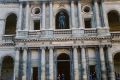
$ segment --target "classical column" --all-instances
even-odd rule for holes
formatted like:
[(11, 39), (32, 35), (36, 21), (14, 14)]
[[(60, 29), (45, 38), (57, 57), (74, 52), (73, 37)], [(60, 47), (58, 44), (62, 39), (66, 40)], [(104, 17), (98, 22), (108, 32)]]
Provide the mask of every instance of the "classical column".
[(50, 29), (53, 29), (53, 13), (52, 2), (50, 2)]
[(53, 47), (49, 47), (49, 80), (54, 80), (54, 66), (53, 68), (54, 64), (54, 60), (53, 62), (54, 57), (53, 52), (54, 54), (53, 49)]
[(0, 32), (0, 41), (2, 41), (2, 38), (5, 32), (5, 24), (6, 20), (4, 19), (0, 19), (0, 27), (1, 25)]
[(79, 74), (78, 61), (78, 57), (77, 46), (73, 46), (73, 53), (74, 65), (74, 80), (79, 80)]
[(41, 49), (39, 47), (38, 50), (39, 59), (38, 66), (38, 80), (41, 80)]
[(108, 54), (108, 58), (109, 70), (109, 79), (111, 80), (115, 80), (115, 78), (114, 67), (113, 60), (111, 50), (111, 46), (107, 46), (108, 50), (107, 48), (108, 52), (107, 50)]
[(27, 78), (26, 79), (27, 75), (26, 77), (27, 73), (27, 53), (28, 49), (26, 48), (24, 48), (23, 51), (23, 58), (22, 56), (23, 60), (23, 73), (22, 80), (26, 80)]
[(45, 63), (46, 65), (45, 60), (45, 47), (41, 47), (42, 52), (41, 53), (41, 80), (45, 80), (46, 79), (45, 70)]
[(100, 56), (101, 66), (101, 74), (102, 80), (107, 80), (106, 68), (105, 63), (105, 58), (104, 54), (105, 56), (103, 48), (105, 46), (100, 45), (99, 48), (100, 52)]
[(43, 2), (42, 5), (42, 28), (40, 29), (44, 30), (45, 28), (45, 2)]
[(27, 76), (26, 80), (31, 80), (31, 50), (32, 49), (28, 48), (27, 53), (27, 70), (26, 68), (27, 72), (26, 76)]
[(80, 29), (84, 29), (82, 18), (82, 14), (81, 5), (80, 1), (78, 1), (78, 13), (79, 23), (79, 27)]
[(101, 27), (100, 22), (99, 10), (99, 6), (98, 5), (97, 0), (94, 1), (94, 7), (95, 11), (96, 15), (95, 13), (96, 19), (96, 27), (99, 28)]
[(14, 69), (14, 80), (19, 80), (19, 63), (20, 53), (20, 49), (18, 48), (16, 48), (15, 60)]
[(29, 8), (30, 10), (29, 2), (27, 2), (26, 5), (26, 17), (25, 21), (26, 19), (25, 23), (26, 22), (25, 26), (25, 30), (29, 30), (29, 18), (30, 20), (29, 16), (30, 18), (29, 13)]
[(83, 80), (87, 80), (87, 72), (86, 65), (87, 67), (86, 62), (86, 58), (85, 47), (83, 45), (81, 48), (81, 52), (82, 64), (82, 72)]
[(17, 24), (17, 30), (21, 30), (22, 24), (22, 15), (23, 9), (23, 5), (24, 4), (20, 3), (19, 12), (19, 16)]
[(74, 9), (74, 1), (71, 1), (71, 16), (72, 24), (72, 28), (75, 28), (75, 15), (74, 12), (75, 14)]

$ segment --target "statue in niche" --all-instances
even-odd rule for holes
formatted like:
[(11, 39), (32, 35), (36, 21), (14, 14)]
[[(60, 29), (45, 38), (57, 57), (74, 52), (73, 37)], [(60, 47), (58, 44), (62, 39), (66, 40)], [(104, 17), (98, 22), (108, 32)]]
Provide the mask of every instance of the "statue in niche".
[(64, 29), (65, 27), (65, 17), (63, 12), (60, 12), (59, 21), (58, 20), (59, 24), (59, 28), (61, 29)]

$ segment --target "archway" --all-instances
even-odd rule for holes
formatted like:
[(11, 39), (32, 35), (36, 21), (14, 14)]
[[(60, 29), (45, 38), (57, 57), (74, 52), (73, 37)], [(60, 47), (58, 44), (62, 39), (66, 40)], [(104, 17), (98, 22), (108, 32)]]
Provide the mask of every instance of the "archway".
[(9, 80), (7, 79), (12, 80), (13, 80), (14, 68), (14, 61), (12, 57), (8, 56), (6, 56), (5, 58), (4, 56), (2, 63), (1, 76), (1, 80)]
[[(68, 55), (64, 53), (63, 53), (57, 57), (57, 78), (59, 78), (61, 79), (60, 80), (63, 80), (61, 78), (65, 78), (63, 79), (65, 80), (70, 80), (70, 59), (69, 55)], [(56, 79), (58, 80), (59, 80), (59, 79)]]
[(120, 52), (118, 53), (114, 56), (114, 64), (115, 72), (116, 80), (120, 80)]
[(63, 10), (59, 11), (56, 15), (56, 20), (55, 18), (56, 25), (56, 29), (69, 29), (69, 16), (66, 10)]
[(5, 35), (7, 35), (16, 34), (16, 30), (17, 18), (16, 14), (13, 14), (13, 13), (9, 15), (6, 19), (5, 31)]
[(120, 31), (120, 17), (118, 12), (114, 10), (113, 10), (109, 12), (108, 15), (108, 20), (110, 28), (110, 31)]

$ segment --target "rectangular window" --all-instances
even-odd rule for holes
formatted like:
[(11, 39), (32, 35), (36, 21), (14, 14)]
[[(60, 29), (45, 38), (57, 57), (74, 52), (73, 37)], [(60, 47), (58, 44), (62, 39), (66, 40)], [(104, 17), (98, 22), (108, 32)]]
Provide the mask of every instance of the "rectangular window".
[(38, 80), (38, 67), (33, 67), (33, 76), (32, 80)]
[(34, 30), (40, 30), (40, 20), (34, 20)]
[(92, 19), (88, 18), (84, 20), (85, 26), (85, 28), (92, 28), (91, 24), (91, 20)]

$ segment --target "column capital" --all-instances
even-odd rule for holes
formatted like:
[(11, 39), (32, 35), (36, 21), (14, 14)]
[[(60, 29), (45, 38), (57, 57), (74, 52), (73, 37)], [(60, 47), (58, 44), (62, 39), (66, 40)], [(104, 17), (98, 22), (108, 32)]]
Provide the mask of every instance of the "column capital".
[(105, 46), (111, 48), (112, 47), (111, 43), (110, 45), (107, 45)]
[(40, 47), (38, 48), (40, 49), (46, 49), (46, 46), (42, 46)]
[(48, 46), (48, 49), (54, 49), (54, 46)]
[(78, 48), (78, 46), (77, 45), (73, 45), (72, 48)]
[(106, 46), (104, 45), (99, 45), (98, 44), (99, 48), (104, 48)]
[(80, 45), (80, 48), (86, 48), (88, 46), (84, 45)]
[(15, 47), (15, 50), (20, 50), (21, 47)]

